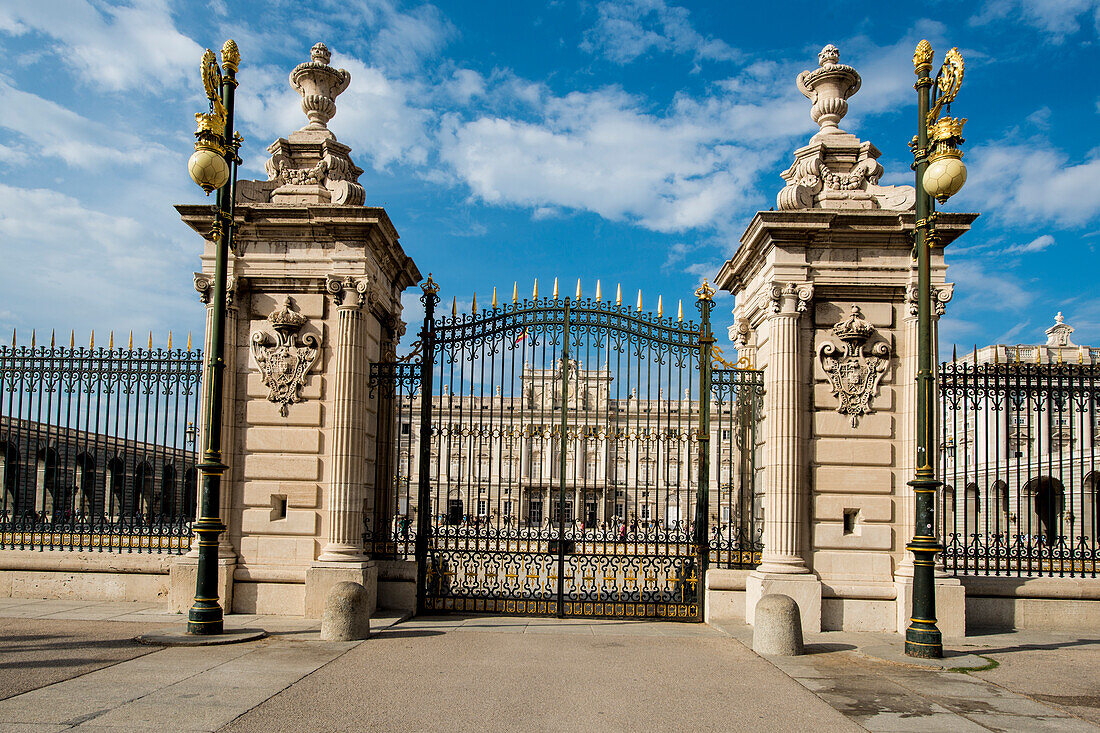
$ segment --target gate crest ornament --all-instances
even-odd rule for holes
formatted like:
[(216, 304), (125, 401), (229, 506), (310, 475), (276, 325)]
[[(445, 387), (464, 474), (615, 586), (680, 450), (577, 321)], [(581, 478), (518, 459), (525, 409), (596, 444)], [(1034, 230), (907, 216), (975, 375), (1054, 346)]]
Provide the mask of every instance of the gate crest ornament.
[(273, 344), (271, 334), (258, 332), (252, 336), (250, 345), (264, 384), (269, 389), (268, 400), (280, 404), (280, 414), (285, 418), (290, 404), (303, 401), (300, 392), (306, 376), (318, 358), (320, 344), (316, 337), (309, 334), (302, 336), (299, 343), (298, 333), (307, 320), (304, 316), (292, 309), (291, 297), (286, 296), (282, 305), (271, 312), (267, 319), (276, 333)]
[(860, 416), (871, 413), (870, 401), (876, 395), (881, 378), (886, 369), (890, 355), (890, 349), (887, 343), (881, 341), (867, 348), (866, 342), (875, 329), (863, 316), (858, 306), (853, 305), (849, 316), (834, 325), (831, 332), (845, 343), (842, 349), (831, 343), (825, 343), (820, 349), (819, 356), (822, 367), (828, 376), (832, 393), (838, 396), (837, 412), (850, 417), (852, 428), (856, 427)]

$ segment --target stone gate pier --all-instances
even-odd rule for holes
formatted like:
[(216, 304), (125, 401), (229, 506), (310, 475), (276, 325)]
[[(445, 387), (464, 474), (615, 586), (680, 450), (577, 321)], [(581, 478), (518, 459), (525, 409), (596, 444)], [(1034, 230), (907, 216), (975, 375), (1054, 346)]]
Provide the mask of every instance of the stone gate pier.
[[(221, 546), (221, 593), (226, 609), (239, 613), (320, 615), (325, 594), (334, 583), (347, 580), (363, 584), (376, 601), (377, 567), (363, 553), (363, 516), (373, 500), (376, 415), (367, 394), (368, 365), (392, 348), (404, 330), (400, 300), (402, 291), (422, 279), (418, 269), (399, 244), (397, 232), (383, 208), (368, 206), (349, 149), (326, 126), (336, 111), (335, 98), (350, 85), (350, 73), (329, 66), (330, 53), (323, 44), (315, 45), (309, 61), (291, 71), (290, 83), (300, 94), (309, 124), (268, 146), (267, 181), (239, 181), (236, 185), (235, 253), (230, 254), (223, 442), (228, 472), (221, 513), (228, 527)], [(208, 239), (213, 214), (207, 205), (177, 205), (181, 218), (206, 240), (202, 271), (194, 276), (200, 299), (210, 303), (215, 244)], [(194, 593), (196, 557), (184, 556), (171, 567), (170, 602), (176, 611), (189, 608)]]
[[(908, 621), (913, 560), (903, 548), (913, 533), (913, 495), (907, 484), (914, 472), (917, 262), (912, 257), (915, 191), (909, 186), (880, 186), (879, 149), (838, 127), (862, 81), (854, 68), (839, 63), (837, 48), (828, 45), (820, 54), (818, 67), (800, 74), (796, 84), (812, 103), (810, 116), (821, 128), (795, 153), (773, 210), (757, 212), (742, 237), (740, 247), (715, 277), (718, 287), (735, 294), (735, 324), (729, 333), (740, 353), (764, 371), (765, 388), (760, 465), (765, 493), (762, 563), (744, 579), (744, 619), (751, 623), (756, 603), (764, 593), (784, 593), (798, 601), (804, 630), (903, 630)], [(977, 214), (939, 213), (932, 262), (933, 295), (939, 317), (951, 299), (952, 285), (947, 283), (943, 249), (966, 231)], [(965, 593), (957, 580), (943, 578), (937, 593), (940, 627), (948, 637), (963, 635)], [(736, 608), (720, 598), (738, 586), (708, 581), (713, 607)]]

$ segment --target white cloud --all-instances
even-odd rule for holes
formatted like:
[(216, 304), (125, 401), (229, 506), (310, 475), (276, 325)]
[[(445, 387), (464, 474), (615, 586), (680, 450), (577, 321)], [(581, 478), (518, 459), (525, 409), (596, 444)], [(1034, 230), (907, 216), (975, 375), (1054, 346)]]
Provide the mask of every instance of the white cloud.
[[(0, 183), (0, 253), (6, 265), (0, 272), (0, 283), (10, 306), (18, 311), (28, 308), (18, 320), (52, 324), (59, 330), (72, 328), (85, 333), (91, 329), (160, 330), (166, 320), (183, 321), (178, 314), (190, 305), (198, 323), (199, 310), (186, 296), (186, 273), (194, 267), (193, 256), (147, 223), (94, 210), (74, 198), (51, 190), (19, 188)], [(43, 288), (54, 294), (64, 293), (64, 297), (42, 297)]]
[[(0, 97), (5, 101), (0, 107), (0, 128), (5, 128), (24, 138), (37, 154), (59, 158), (69, 165), (89, 169), (108, 164), (113, 167), (140, 165), (167, 152), (160, 144), (86, 118), (54, 102), (16, 88), (0, 74)], [(24, 151), (19, 150), (7, 155), (0, 154), (0, 160), (19, 162), (25, 159)]]
[(193, 82), (202, 50), (197, 44), (177, 30), (166, 0), (134, 0), (128, 4), (115, 5), (87, 0), (35, 0), (19, 3), (0, 12), (0, 31), (11, 33), (34, 32), (53, 39), (52, 50), (89, 85), (111, 91), (126, 91), (150, 87), (172, 87), (184, 81)]
[(1090, 23), (1100, 33), (1100, 0), (987, 0), (979, 12), (969, 19), (972, 25), (983, 25), (994, 21), (1007, 20), (1014, 23), (1022, 21), (1035, 27), (1043, 32), (1055, 43), (1062, 43), (1067, 36), (1077, 33), (1082, 27), (1082, 21), (1086, 24)]
[(959, 310), (968, 313), (972, 310), (976, 312), (993, 310), (1023, 312), (1034, 300), (1033, 289), (1028, 287), (1007, 273), (990, 271), (982, 264), (975, 260), (965, 260), (951, 263), (948, 270), (948, 279), (956, 283), (958, 296), (949, 308), (953, 310)]
[(746, 197), (766, 156), (733, 143), (718, 118), (701, 119), (676, 111), (664, 118), (643, 111), (641, 101), (614, 87), (588, 93), (575, 92), (560, 98), (544, 93), (540, 120), (534, 121), (485, 116), (467, 122), (454, 114), (446, 115), (441, 134), (441, 157), (471, 189), (475, 197), (489, 203), (592, 211), (610, 220), (630, 220), (657, 231), (677, 231), (714, 224), (722, 212)]
[(1009, 223), (1041, 221), (1067, 227), (1084, 225), (1100, 215), (1100, 188), (1094, 184), (1100, 176), (1100, 155), (1096, 151), (1082, 163), (1071, 163), (1065, 153), (1039, 141), (1031, 144), (1006, 144), (981, 146), (968, 153), (969, 180), (960, 197), (960, 202), (975, 201), (980, 210), (992, 212), (997, 218)]
[(695, 60), (730, 61), (741, 59), (742, 54), (721, 40), (701, 34), (691, 24), (688, 10), (680, 6), (668, 5), (662, 0), (627, 0), (613, 2), (607, 1), (599, 3), (597, 10), (598, 17), (596, 25), (585, 34), (582, 49), (592, 53), (599, 53), (615, 63), (626, 64), (652, 51), (692, 55)]
[(1025, 244), (1015, 245), (1011, 246), (1004, 250), (1004, 254), (1020, 254), (1040, 252), (1055, 244), (1054, 237), (1048, 234), (1044, 234)]

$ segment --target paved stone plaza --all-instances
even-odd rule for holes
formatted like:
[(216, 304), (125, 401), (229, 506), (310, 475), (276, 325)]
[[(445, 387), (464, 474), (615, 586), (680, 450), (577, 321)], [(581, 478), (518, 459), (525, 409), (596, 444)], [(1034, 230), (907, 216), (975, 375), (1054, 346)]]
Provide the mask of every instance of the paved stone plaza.
[(0, 729), (15, 731), (257, 731), (296, 730), (670, 730), (869, 731), (1092, 730), (1100, 729), (1100, 698), (1094, 684), (1100, 670), (1100, 635), (1087, 637), (1029, 632), (971, 637), (953, 649), (980, 655), (1000, 666), (971, 672), (942, 671), (881, 662), (861, 652), (901, 644), (897, 635), (843, 632), (809, 634), (807, 657), (764, 659), (750, 651), (751, 630), (748, 626), (500, 617), (373, 618), (371, 640), (345, 643), (320, 642), (317, 621), (296, 617), (228, 616), (227, 627), (260, 626), (271, 632), (268, 639), (246, 644), (199, 648), (141, 646), (132, 640), (137, 634), (180, 626), (181, 619), (160, 605), (0, 598), (0, 632), (9, 644), (0, 671)]

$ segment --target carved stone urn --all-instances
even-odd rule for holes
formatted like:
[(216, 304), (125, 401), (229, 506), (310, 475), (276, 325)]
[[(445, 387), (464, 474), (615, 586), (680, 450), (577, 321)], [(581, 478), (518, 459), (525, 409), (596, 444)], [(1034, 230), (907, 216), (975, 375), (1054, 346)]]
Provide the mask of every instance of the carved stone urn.
[(336, 69), (328, 65), (331, 58), (330, 50), (322, 43), (318, 43), (311, 48), (311, 61), (300, 64), (294, 68), (289, 77), (291, 85), (302, 97), (301, 107), (309, 119), (309, 124), (302, 129), (327, 129), (327, 123), (336, 113), (335, 98), (348, 88), (351, 77), (350, 73), (343, 69)]
[(812, 102), (811, 117), (821, 128), (818, 134), (825, 135), (840, 133), (839, 122), (848, 111), (847, 99), (856, 93), (861, 85), (861, 77), (852, 66), (839, 64), (839, 52), (836, 46), (831, 44), (824, 47), (819, 54), (819, 68), (801, 72), (797, 78), (797, 87)]

